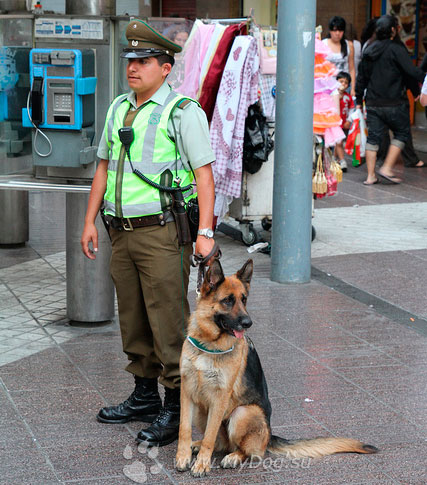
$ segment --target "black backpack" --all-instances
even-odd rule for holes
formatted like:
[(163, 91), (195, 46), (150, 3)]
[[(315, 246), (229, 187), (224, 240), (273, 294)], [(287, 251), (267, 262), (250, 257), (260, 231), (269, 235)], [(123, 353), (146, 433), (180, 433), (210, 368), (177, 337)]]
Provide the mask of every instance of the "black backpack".
[(259, 171), (262, 165), (267, 159), (274, 147), (274, 142), (269, 132), (269, 128), (266, 118), (261, 112), (259, 104), (255, 103), (248, 108), (248, 115), (245, 122), (245, 126), (243, 152), (243, 169), (249, 173), (253, 174)]

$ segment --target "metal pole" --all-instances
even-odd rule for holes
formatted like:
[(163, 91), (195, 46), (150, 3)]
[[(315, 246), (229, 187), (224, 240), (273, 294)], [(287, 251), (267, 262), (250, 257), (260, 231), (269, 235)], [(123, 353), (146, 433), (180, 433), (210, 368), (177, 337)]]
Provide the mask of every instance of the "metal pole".
[(0, 245), (24, 244), (29, 238), (29, 205), (28, 192), (12, 190), (0, 190)]
[(316, 12), (316, 0), (278, 0), (278, 53), (277, 66), (275, 158), (274, 174), (271, 279), (280, 283), (304, 283), (310, 281), (312, 193), (311, 188), (312, 166), (314, 59), (314, 36)]
[(82, 254), (80, 242), (89, 195), (76, 193), (66, 193), (66, 268), (67, 290), (67, 316), (71, 321), (82, 322), (100, 322), (114, 319), (114, 286), (109, 271), (109, 265), (111, 253), (111, 244), (106, 231), (98, 217), (96, 222), (99, 245), (96, 260), (89, 260)]

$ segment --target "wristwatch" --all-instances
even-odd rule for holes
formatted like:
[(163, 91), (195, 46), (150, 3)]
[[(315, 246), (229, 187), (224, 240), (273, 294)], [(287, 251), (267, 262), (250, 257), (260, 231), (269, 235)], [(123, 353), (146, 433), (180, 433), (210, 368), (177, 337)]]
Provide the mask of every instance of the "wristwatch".
[(214, 231), (210, 228), (204, 228), (198, 230), (197, 234), (205, 237), (209, 239), (213, 238), (214, 236)]

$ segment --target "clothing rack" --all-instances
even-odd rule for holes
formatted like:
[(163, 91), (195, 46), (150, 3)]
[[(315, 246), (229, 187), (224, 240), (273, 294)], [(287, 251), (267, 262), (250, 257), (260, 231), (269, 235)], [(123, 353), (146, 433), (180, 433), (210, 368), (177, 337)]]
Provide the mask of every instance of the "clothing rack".
[(205, 18), (207, 19), (199, 19), (203, 22), (208, 24), (213, 23), (228, 23), (230, 24), (243, 22), (250, 21), (251, 17), (247, 16), (249, 17), (236, 18), (220, 19), (211, 19)]
[(254, 16), (254, 8), (251, 8), (247, 17), (236, 18), (216, 19), (211, 19), (207, 18), (203, 19), (199, 19), (203, 22), (208, 24), (211, 23), (217, 23), (232, 24), (237, 23), (246, 22), (249, 24), (255, 23), (253, 24), (257, 25), (256, 24)]

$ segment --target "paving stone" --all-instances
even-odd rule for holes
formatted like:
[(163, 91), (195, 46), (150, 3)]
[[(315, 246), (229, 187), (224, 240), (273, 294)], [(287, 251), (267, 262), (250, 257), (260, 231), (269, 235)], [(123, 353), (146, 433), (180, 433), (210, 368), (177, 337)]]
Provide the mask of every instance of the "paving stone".
[[(174, 470), (175, 443), (160, 449), (155, 459), (137, 450), (133, 437), (145, 424), (136, 422), (118, 426), (101, 425), (95, 417), (100, 407), (124, 400), (133, 389), (133, 377), (123, 370), (128, 362), (121, 349), (121, 339), (117, 322), (103, 327), (84, 328), (70, 327), (66, 319), (66, 275), (63, 219), (64, 195), (30, 194), (32, 207), (45, 207), (32, 216), (31, 248), (25, 248), (3, 262), (4, 249), (0, 249), (0, 340), (0, 417), (0, 479), (9, 485), (26, 483), (49, 485), (61, 479), (67, 483), (113, 485), (130, 482), (124, 471), (143, 469), (149, 483), (195, 483), (199, 484), (282, 483), (332, 484), (401, 483), (419, 485), (424, 482), (426, 425), (425, 384), (427, 376), (427, 338), (410, 327), (386, 317), (366, 305), (315, 280), (303, 285), (282, 285), (270, 281), (270, 257), (260, 253), (253, 254), (255, 269), (248, 306), (254, 324), (248, 333), (254, 341), (266, 375), (272, 407), (273, 432), (288, 439), (335, 435), (353, 437), (379, 446), (381, 453), (371, 456), (337, 455), (294, 467), (291, 462), (268, 461), (259, 469), (223, 470), (216, 466), (208, 479), (195, 479)], [(361, 184), (365, 170), (349, 168), (337, 196), (316, 201), (314, 224), (318, 234), (312, 246), (313, 266), (356, 288), (361, 289), (398, 308), (403, 308), (421, 318), (427, 318), (425, 283), (427, 275), (427, 242), (424, 215), (427, 205), (427, 172), (407, 170), (405, 183), (399, 186), (366, 188)], [(217, 239), (223, 251), (222, 264), (227, 275), (235, 272), (249, 257), (246, 247), (219, 233)], [(36, 227), (46, 211), (50, 211), (51, 227), (52, 242)], [(194, 308), (197, 271), (193, 268), (190, 278), (190, 305)], [(151, 467), (160, 465), (164, 470), (159, 473), (152, 473)], [(129, 445), (132, 456), (123, 456)]]

